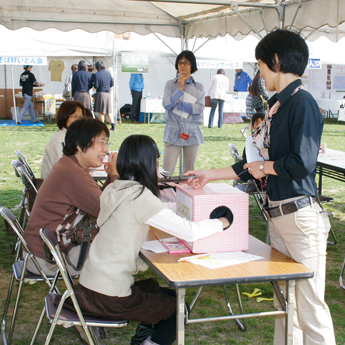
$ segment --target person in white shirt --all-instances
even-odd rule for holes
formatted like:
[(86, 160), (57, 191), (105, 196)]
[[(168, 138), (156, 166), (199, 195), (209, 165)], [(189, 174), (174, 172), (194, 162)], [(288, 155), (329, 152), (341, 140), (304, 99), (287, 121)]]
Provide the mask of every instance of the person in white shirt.
[(73, 64), (71, 67), (72, 74), (71, 72), (66, 78), (64, 84), (65, 87), (63, 96), (67, 99), (65, 100), (71, 100), (73, 99), (71, 95), (72, 85), (71, 86), (72, 81), (72, 77), (74, 72), (78, 71), (78, 66), (77, 64)]
[(223, 111), (225, 99), (225, 96), (229, 88), (229, 79), (225, 75), (224, 69), (219, 69), (216, 75), (212, 78), (210, 90), (211, 108), (208, 127), (212, 129), (214, 116), (218, 103), (219, 120), (218, 118), (218, 127), (222, 129), (223, 121)]

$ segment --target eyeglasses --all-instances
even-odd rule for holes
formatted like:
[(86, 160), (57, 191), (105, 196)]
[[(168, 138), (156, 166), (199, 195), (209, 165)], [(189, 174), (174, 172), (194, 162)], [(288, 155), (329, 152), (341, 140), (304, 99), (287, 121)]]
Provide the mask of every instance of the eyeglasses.
[(83, 115), (70, 115), (69, 117), (73, 118), (77, 118), (78, 119), (83, 117)]
[(111, 143), (107, 140), (97, 139), (93, 141), (97, 142), (101, 144), (100, 145), (104, 148), (105, 147), (109, 148), (110, 144)]
[(180, 61), (176, 64), (181, 65), (188, 66), (192, 64), (188, 61)]

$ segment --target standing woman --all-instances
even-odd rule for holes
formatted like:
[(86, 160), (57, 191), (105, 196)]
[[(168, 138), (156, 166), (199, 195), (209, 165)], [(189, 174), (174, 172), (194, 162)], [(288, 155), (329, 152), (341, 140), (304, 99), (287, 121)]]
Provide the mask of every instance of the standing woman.
[(246, 115), (247, 117), (251, 117), (255, 112), (264, 112), (265, 110), (264, 104), (264, 100), (267, 101), (268, 99), (267, 88), (266, 88), (264, 80), (260, 77), (260, 71), (258, 71), (255, 76), (251, 84), (248, 89), (249, 93), (246, 98)]
[[(323, 212), (316, 200), (318, 194), (315, 180), (317, 160), (323, 127), (323, 119), (317, 103), (310, 93), (302, 89), (303, 85), (300, 78), (307, 66), (309, 53), (305, 40), (299, 35), (287, 30), (276, 30), (263, 38), (257, 46), (255, 52), (261, 75), (265, 82), (268, 90), (277, 92), (268, 101), (269, 109), (265, 121), (261, 123), (253, 136), (257, 146), (265, 160), (248, 163), (244, 160), (228, 168), (188, 172), (199, 176), (197, 181), (187, 181), (198, 189), (209, 181), (239, 178), (243, 179), (267, 177), (266, 193), (267, 201), (265, 208), (269, 215), (269, 230), (272, 247), (313, 270), (314, 278), (297, 280), (295, 285), (296, 295), (294, 317), (293, 344), (316, 345), (335, 345), (334, 329), (329, 309), (324, 299), (325, 293), (326, 258), (327, 239), (330, 228), (330, 223), (327, 214)], [(281, 344), (284, 337), (284, 329), (285, 317), (276, 317), (274, 341), (275, 345)], [(285, 282), (279, 282), (282, 291), (285, 292)], [(275, 306), (279, 309), (279, 304), (275, 302)]]
[(103, 61), (97, 61), (95, 66), (98, 72), (93, 75), (93, 86), (98, 90), (95, 96), (95, 100), (94, 111), (99, 113), (99, 119), (104, 123), (104, 115), (105, 113), (108, 119), (111, 124), (111, 131), (115, 131), (115, 124), (111, 114), (112, 113), (111, 104), (110, 93), (110, 89), (114, 84), (113, 79), (111, 75), (108, 71), (105, 71), (105, 67)]
[(224, 69), (219, 69), (216, 75), (212, 78), (210, 90), (211, 108), (208, 127), (212, 129), (214, 116), (218, 103), (219, 120), (218, 118), (218, 127), (222, 129), (223, 121), (223, 111), (226, 94), (229, 88), (229, 79), (225, 75)]
[(77, 101), (64, 101), (59, 108), (56, 119), (57, 126), (59, 127), (59, 131), (53, 135), (47, 144), (44, 152), (42, 164), (41, 169), (41, 178), (44, 179), (47, 177), (53, 166), (63, 155), (63, 150), (65, 143), (65, 138), (67, 129), (72, 123), (85, 115), (85, 108), (83, 104)]
[(77, 101), (83, 103), (86, 108), (92, 110), (92, 103), (89, 91), (92, 87), (92, 74), (87, 71), (87, 65), (85, 60), (81, 60), (78, 64), (78, 71), (74, 72), (72, 78), (72, 97)]
[(204, 139), (200, 127), (202, 120), (202, 115), (205, 104), (205, 94), (203, 85), (195, 81), (191, 74), (197, 71), (196, 60), (194, 54), (187, 50), (180, 53), (176, 58), (175, 67), (178, 72), (178, 77), (167, 82), (164, 90), (163, 105), (165, 109), (165, 118), (166, 125), (163, 138), (165, 145), (163, 163), (163, 168), (166, 176), (172, 176), (174, 172), (178, 157), (183, 149), (183, 172), (194, 169), (198, 149), (200, 144), (204, 143)]

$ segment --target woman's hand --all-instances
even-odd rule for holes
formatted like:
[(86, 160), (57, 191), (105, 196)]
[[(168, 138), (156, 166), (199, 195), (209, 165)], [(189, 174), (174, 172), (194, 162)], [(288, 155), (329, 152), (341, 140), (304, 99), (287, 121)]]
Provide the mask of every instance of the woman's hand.
[(180, 75), (178, 79), (179, 88), (182, 92), (184, 89), (184, 88), (186, 80), (188, 80), (187, 76), (181, 75)]
[(110, 153), (108, 158), (108, 162), (104, 163), (104, 168), (105, 170), (110, 176), (118, 174), (116, 167), (116, 164), (118, 152), (117, 151), (113, 151), (115, 152)]
[(228, 219), (226, 217), (222, 217), (217, 219), (222, 222), (223, 226), (223, 230), (224, 230), (230, 227), (230, 223)]
[(258, 179), (264, 177), (264, 176), (259, 167), (260, 167), (261, 163), (262, 164), (264, 163), (261, 161), (254, 161), (256, 162), (246, 163), (243, 167), (244, 169), (248, 169), (248, 171), (254, 178)]
[(200, 189), (204, 187), (210, 180), (207, 176), (209, 171), (207, 170), (198, 170), (194, 171), (189, 171), (183, 174), (184, 176), (195, 175), (196, 177), (197, 178), (192, 178), (192, 177), (187, 180), (187, 183), (190, 187), (191, 185), (193, 189)]
[[(277, 175), (276, 171), (274, 169), (274, 161), (254, 161), (256, 162), (247, 163), (242, 167), (245, 169), (249, 169), (249, 173), (253, 175), (254, 178), (259, 179), (264, 177), (268, 175)], [(260, 169), (260, 165), (262, 165), (263, 164), (264, 166), (263, 173)]]

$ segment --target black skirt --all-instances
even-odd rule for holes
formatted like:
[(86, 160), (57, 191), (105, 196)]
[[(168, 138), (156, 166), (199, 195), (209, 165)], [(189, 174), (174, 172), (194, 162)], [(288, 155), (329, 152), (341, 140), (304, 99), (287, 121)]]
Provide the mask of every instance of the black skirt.
[[(115, 297), (104, 295), (88, 289), (79, 284), (73, 286), (77, 300), (82, 311), (86, 315), (100, 317), (113, 320), (126, 319), (137, 322), (146, 322), (152, 324), (156, 324), (160, 321), (169, 318), (175, 310), (176, 306), (176, 298), (162, 293), (158, 283), (155, 279), (149, 279), (135, 282), (132, 288), (132, 295), (125, 297)], [(68, 297), (64, 306), (70, 310), (74, 310), (72, 301)]]

